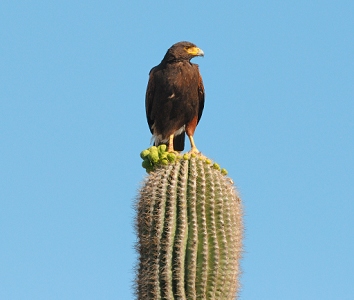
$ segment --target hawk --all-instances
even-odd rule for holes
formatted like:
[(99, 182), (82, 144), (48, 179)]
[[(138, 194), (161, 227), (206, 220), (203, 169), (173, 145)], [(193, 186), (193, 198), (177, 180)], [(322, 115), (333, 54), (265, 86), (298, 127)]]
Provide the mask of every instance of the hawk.
[(170, 47), (159, 65), (152, 68), (149, 74), (149, 79), (146, 93), (145, 104), (147, 121), (154, 140), (154, 145), (167, 144), (169, 152), (184, 150), (185, 134), (188, 136), (191, 146), (191, 152), (198, 153), (193, 137), (197, 125), (202, 115), (204, 104), (204, 88), (198, 65), (190, 62), (191, 59), (197, 56), (204, 56), (204, 52), (194, 44), (186, 41), (176, 43)]

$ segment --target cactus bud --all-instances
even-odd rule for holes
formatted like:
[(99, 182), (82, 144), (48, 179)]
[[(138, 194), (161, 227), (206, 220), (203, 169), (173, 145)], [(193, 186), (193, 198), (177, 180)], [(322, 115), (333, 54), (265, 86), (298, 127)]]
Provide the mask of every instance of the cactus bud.
[(220, 166), (216, 163), (215, 164), (214, 162), (213, 167), (215, 170), (220, 170)]
[(159, 153), (163, 153), (167, 151), (166, 150), (167, 146), (164, 144), (162, 144), (158, 146), (158, 149)]
[(157, 163), (159, 160), (159, 154), (157, 148), (154, 146), (150, 148), (150, 152), (148, 156), (151, 162), (152, 161), (153, 163)]
[(170, 162), (174, 162), (176, 159), (176, 155), (173, 153), (169, 153), (167, 154), (167, 158)]
[(140, 157), (143, 159), (145, 159), (150, 153), (151, 152), (147, 149), (145, 150), (144, 150), (140, 153)]

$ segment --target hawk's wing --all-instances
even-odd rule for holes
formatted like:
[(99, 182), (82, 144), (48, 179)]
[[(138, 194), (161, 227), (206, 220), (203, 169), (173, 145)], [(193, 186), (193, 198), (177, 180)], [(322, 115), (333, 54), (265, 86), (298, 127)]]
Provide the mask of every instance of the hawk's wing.
[(199, 75), (198, 82), (198, 89), (199, 105), (198, 118), (198, 122), (196, 123), (199, 123), (200, 118), (201, 118), (204, 107), (205, 96), (204, 91), (204, 87), (201, 75), (200, 76), (199, 68), (200, 67), (196, 66), (198, 71), (198, 77)]
[(154, 121), (152, 118), (152, 110), (154, 98), (155, 89), (154, 74), (154, 69), (156, 68), (152, 68), (149, 74), (149, 79), (147, 88), (146, 92), (145, 103), (146, 113), (147, 121), (151, 132), (153, 135), (153, 131), (152, 127), (154, 123)]

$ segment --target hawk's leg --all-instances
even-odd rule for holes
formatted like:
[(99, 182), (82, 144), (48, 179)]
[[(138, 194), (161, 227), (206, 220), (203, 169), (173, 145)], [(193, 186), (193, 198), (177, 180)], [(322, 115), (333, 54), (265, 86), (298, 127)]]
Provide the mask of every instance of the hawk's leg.
[(198, 153), (200, 152), (196, 147), (193, 137), (194, 136), (190, 136), (188, 135), (190, 141), (191, 147), (191, 148), (190, 152), (193, 153)]
[(174, 144), (173, 142), (174, 138), (174, 134), (173, 134), (171, 135), (170, 135), (169, 139), (168, 152), (174, 152)]
[(193, 137), (196, 126), (197, 126), (198, 118), (196, 115), (186, 126), (186, 133), (190, 141), (191, 147), (190, 153), (199, 153), (199, 151), (196, 147)]

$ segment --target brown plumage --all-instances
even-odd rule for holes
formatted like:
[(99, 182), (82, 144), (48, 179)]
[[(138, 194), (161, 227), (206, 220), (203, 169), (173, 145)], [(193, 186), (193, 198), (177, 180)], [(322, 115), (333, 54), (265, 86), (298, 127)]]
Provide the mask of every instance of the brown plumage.
[(204, 88), (198, 65), (190, 62), (193, 57), (204, 55), (203, 51), (190, 42), (180, 42), (173, 45), (167, 52), (160, 64), (151, 69), (146, 94), (146, 98), (145, 102), (147, 119), (150, 130), (153, 135), (155, 145), (165, 144), (168, 145), (168, 151), (183, 151), (186, 132), (191, 144), (191, 151), (195, 152), (199, 152), (194, 144), (193, 135), (196, 127), (201, 117), (204, 106)]

